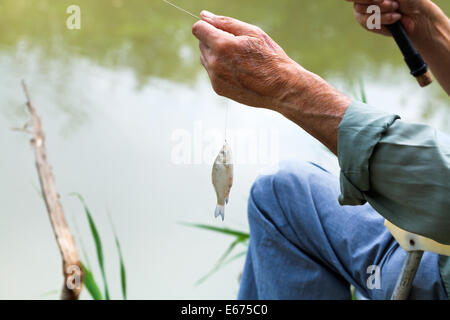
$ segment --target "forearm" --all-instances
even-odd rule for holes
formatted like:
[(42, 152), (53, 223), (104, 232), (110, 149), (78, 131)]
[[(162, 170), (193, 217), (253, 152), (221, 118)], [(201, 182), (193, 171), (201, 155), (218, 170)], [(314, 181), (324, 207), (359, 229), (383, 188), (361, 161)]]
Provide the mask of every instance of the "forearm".
[(425, 14), (424, 15), (424, 24), (416, 27), (421, 29), (416, 31), (412, 38), (412, 40), (428, 64), (434, 76), (448, 94), (450, 95), (450, 20), (440, 8), (430, 1)]
[(296, 77), (295, 86), (289, 90), (281, 97), (279, 102), (273, 109), (279, 112), (302, 128), (321, 142), (335, 154), (337, 153), (338, 128), (347, 109), (351, 103), (351, 99), (347, 97), (331, 86), (320, 77), (303, 69), (299, 66), (293, 73), (292, 77)]

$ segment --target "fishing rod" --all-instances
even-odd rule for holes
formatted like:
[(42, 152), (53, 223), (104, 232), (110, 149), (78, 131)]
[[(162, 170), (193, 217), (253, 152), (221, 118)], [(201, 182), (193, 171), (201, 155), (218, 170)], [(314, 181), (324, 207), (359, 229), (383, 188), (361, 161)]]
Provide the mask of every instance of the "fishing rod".
[(431, 74), (428, 70), (428, 66), (425, 62), (420, 54), (414, 46), (400, 21), (397, 21), (396, 23), (388, 25), (387, 26), (404, 57), (404, 59), (412, 74), (416, 79), (421, 87), (425, 87), (432, 83), (432, 78)]
[[(420, 54), (414, 46), (405, 30), (400, 21), (393, 24), (387, 25), (387, 27), (390, 31), (394, 39), (401, 51), (404, 57), (405, 62), (409, 68), (411, 73), (416, 79), (421, 87), (425, 87), (432, 83), (432, 78), (431, 74), (428, 70), (428, 66), (425, 62)], [(201, 18), (194, 14), (166, 0), (161, 0), (166, 3), (196, 18), (201, 19)]]

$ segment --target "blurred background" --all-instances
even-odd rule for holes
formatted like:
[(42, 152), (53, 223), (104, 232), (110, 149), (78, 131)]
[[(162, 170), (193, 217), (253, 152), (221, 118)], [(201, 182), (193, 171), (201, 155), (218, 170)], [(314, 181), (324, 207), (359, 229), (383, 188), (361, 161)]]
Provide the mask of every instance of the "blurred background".
[[(211, 270), (232, 239), (228, 236), (188, 227), (179, 222), (199, 223), (248, 231), (246, 212), (247, 199), (253, 180), (282, 160), (311, 160), (338, 174), (337, 159), (298, 127), (274, 112), (250, 108), (218, 97), (211, 88), (206, 74), (199, 62), (198, 43), (191, 33), (194, 18), (158, 0), (74, 0), (0, 0), (0, 299), (55, 299), (62, 284), (61, 260), (40, 193), (29, 134), (12, 130), (23, 126), (29, 119), (19, 80), (26, 79), (34, 103), (42, 119), (47, 139), (47, 148), (64, 210), (78, 244), (83, 243), (90, 260), (95, 260), (95, 252), (90, 231), (80, 201), (68, 195), (73, 192), (82, 193), (91, 211), (103, 241), (107, 275), (112, 298), (121, 299), (118, 258), (107, 213), (113, 218), (120, 239), (127, 273), (129, 299), (233, 299), (237, 294), (244, 258), (236, 259), (199, 286), (194, 283)], [(449, 98), (436, 83), (422, 90), (410, 75), (393, 40), (367, 33), (354, 21), (351, 4), (341, 0), (280, 0), (275, 2), (267, 0), (173, 0), (177, 4), (196, 14), (205, 8), (217, 14), (228, 15), (260, 26), (281, 45), (290, 56), (306, 68), (320, 75), (351, 97), (361, 100), (360, 85), (362, 81), (370, 106), (399, 114), (404, 120), (428, 123), (449, 132)], [(212, 161), (222, 145), (227, 106), (229, 132), (237, 159), (234, 183), (224, 222), (214, 219), (215, 195), (210, 179)], [(81, 7), (81, 30), (68, 30), (66, 8), (73, 3)], [(434, 1), (450, 14), (449, 0)], [(92, 271), (101, 283), (100, 270), (94, 266)], [(84, 290), (82, 298), (91, 298)]]

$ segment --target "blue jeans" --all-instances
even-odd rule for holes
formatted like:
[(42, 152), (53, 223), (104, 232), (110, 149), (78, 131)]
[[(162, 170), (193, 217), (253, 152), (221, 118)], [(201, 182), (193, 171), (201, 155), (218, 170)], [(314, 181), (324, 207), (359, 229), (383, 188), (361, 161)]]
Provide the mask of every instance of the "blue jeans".
[[(406, 254), (384, 226), (384, 219), (367, 204), (362, 206), (340, 206), (337, 201), (340, 191), (338, 179), (322, 168), (312, 163), (301, 162), (282, 164), (276, 174), (259, 177), (252, 187), (248, 205), (248, 214), (251, 237), (238, 298), (243, 299), (351, 299), (350, 283), (361, 293), (371, 299), (389, 299), (393, 290)], [(415, 299), (448, 299), (440, 276), (437, 254), (425, 252), (414, 283), (410, 298)]]

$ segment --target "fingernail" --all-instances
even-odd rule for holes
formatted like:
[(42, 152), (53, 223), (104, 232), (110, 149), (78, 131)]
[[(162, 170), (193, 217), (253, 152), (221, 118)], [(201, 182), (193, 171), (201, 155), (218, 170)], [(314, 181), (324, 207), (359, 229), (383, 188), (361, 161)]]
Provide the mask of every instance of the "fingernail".
[(395, 11), (396, 10), (399, 8), (399, 3), (395, 1), (392, 3), (392, 7)]
[(204, 10), (201, 12), (201, 16), (204, 18), (212, 20), (215, 16), (214, 14), (206, 10)]
[(393, 18), (391, 19), (395, 21), (400, 19), (401, 18), (401, 14), (397, 13), (393, 13), (391, 17)]

